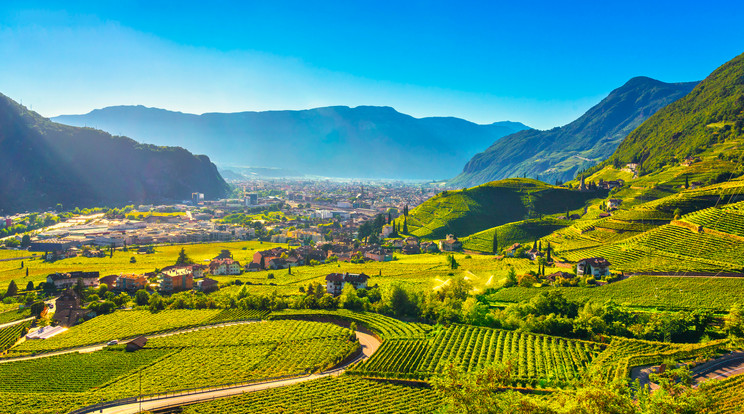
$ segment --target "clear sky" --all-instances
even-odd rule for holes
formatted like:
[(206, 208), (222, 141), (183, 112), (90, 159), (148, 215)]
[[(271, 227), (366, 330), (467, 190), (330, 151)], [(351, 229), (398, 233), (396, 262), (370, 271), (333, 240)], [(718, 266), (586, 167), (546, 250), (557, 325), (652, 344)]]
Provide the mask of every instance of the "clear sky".
[(632, 77), (642, 75), (668, 82), (700, 80), (720, 65), (744, 51), (744, 1), (483, 1), (229, 1), (5, 1), (0, 2), (0, 92), (47, 116), (81, 113), (109, 105), (138, 104), (194, 113), (306, 108), (334, 105), (387, 105), (414, 116), (458, 116), (481, 124), (510, 119), (543, 129), (566, 124)]

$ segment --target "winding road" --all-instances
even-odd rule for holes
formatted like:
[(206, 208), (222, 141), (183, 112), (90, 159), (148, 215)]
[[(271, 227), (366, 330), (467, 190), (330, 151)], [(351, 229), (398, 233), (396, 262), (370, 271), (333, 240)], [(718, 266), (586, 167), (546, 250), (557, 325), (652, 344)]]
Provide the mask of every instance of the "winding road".
[[(692, 371), (693, 384), (696, 386), (703, 382), (713, 379), (723, 379), (740, 374), (744, 374), (744, 351), (735, 351), (715, 359), (708, 361), (693, 368)], [(631, 373), (632, 380), (638, 379), (641, 386), (648, 385), (652, 391), (657, 389), (658, 385), (650, 382), (649, 375), (659, 369), (657, 364), (652, 366), (641, 366), (632, 368)]]
[(316, 374), (293, 378), (246, 385), (207, 390), (197, 392), (178, 394), (169, 397), (124, 404), (96, 411), (107, 414), (123, 414), (136, 413), (141, 411), (155, 410), (173, 407), (237, 395), (245, 393), (274, 388), (284, 387), (325, 377), (341, 375), (347, 367), (359, 361), (369, 358), (379, 347), (381, 341), (369, 334), (356, 332), (356, 336), (361, 345), (362, 351), (358, 357), (335, 369)]

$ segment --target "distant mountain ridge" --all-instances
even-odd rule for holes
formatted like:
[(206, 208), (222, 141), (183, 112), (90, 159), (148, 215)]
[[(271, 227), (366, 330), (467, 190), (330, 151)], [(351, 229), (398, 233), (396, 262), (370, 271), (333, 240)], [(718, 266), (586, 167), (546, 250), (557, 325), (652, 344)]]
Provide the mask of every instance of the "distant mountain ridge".
[(549, 130), (526, 130), (504, 137), (496, 142), (483, 152), (476, 155), (467, 163), (460, 174), (449, 182), (454, 185), (471, 186), (505, 178), (526, 176), (552, 183), (557, 180), (566, 181), (573, 179), (577, 171), (590, 167), (608, 158), (628, 134), (660, 109), (689, 93), (699, 82), (677, 83), (666, 83), (646, 77), (635, 77), (619, 88), (612, 91), (609, 95), (579, 118), (567, 125)]
[(116, 136), (90, 128), (80, 128), (55, 123), (26, 108), (0, 93), (0, 174), (3, 178), (0, 182), (0, 208), (5, 213), (48, 208), (60, 203), (66, 208), (100, 206), (163, 201), (179, 201), (190, 198), (192, 192), (202, 192), (208, 199), (226, 196), (228, 187), (209, 158), (203, 155), (194, 155), (182, 148), (141, 144), (129, 138)]
[(116, 106), (96, 110), (84, 115), (65, 115), (52, 118), (57, 122), (78, 126), (91, 126), (115, 133), (130, 136), (140, 141), (160, 145), (178, 145), (195, 152), (207, 154), (223, 168), (238, 166), (285, 168), (305, 174), (344, 177), (418, 179), (447, 179), (458, 173), (462, 165), (476, 153), (503, 136), (529, 128), (521, 123), (508, 121), (482, 125), (451, 117), (414, 118), (389, 107), (361, 106), (353, 108), (338, 106), (295, 111), (284, 111), (190, 114), (140, 106)]

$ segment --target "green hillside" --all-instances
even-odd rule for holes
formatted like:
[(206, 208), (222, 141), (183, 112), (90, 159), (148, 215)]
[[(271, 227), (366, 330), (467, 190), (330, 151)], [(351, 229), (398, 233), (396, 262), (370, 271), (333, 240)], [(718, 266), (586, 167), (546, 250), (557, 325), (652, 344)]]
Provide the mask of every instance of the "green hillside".
[(470, 186), (509, 177), (538, 177), (546, 182), (565, 181), (572, 179), (576, 172), (603, 161), (612, 154), (627, 135), (658, 110), (684, 96), (694, 88), (697, 82), (679, 83), (666, 83), (645, 77), (636, 77), (614, 90), (604, 99), (579, 118), (564, 126), (546, 130), (528, 130), (515, 133), (499, 139), (484, 151), (474, 156), (463, 169), (462, 173), (450, 181), (451, 185)]
[(613, 264), (613, 269), (633, 272), (646, 271), (673, 272), (683, 274), (689, 272), (740, 272), (744, 266), (744, 180), (734, 180), (697, 189), (690, 189), (627, 209), (614, 212), (610, 217), (594, 219), (579, 219), (571, 226), (557, 231), (543, 238), (543, 242), (550, 242), (556, 257), (573, 263), (585, 257), (601, 256), (606, 258)]
[[(718, 68), (686, 96), (660, 110), (630, 134), (621, 144), (606, 164), (618, 166), (633, 162), (639, 162), (641, 175), (657, 171), (666, 166), (676, 165), (685, 157), (703, 154), (714, 145), (735, 141), (740, 144), (744, 130), (744, 53)], [(735, 171), (739, 176), (744, 170), (742, 152), (737, 146), (721, 157), (727, 159), (735, 159), (739, 164)]]
[(559, 220), (551, 218), (518, 221), (485, 230), (460, 239), (465, 249), (488, 253), (493, 253), (494, 232), (497, 236), (497, 248), (499, 252), (515, 243), (530, 243), (538, 239), (546, 236), (557, 230), (567, 227), (571, 222), (566, 220)]
[(411, 211), (408, 220), (408, 228), (414, 236), (431, 239), (442, 238), (451, 233), (459, 237), (463, 237), (505, 224), (532, 218), (539, 218), (544, 215), (564, 213), (568, 210), (582, 209), (588, 200), (605, 197), (607, 192), (581, 192), (554, 186), (533, 179), (509, 179), (489, 183), (468, 189), (443, 192), (433, 197)]

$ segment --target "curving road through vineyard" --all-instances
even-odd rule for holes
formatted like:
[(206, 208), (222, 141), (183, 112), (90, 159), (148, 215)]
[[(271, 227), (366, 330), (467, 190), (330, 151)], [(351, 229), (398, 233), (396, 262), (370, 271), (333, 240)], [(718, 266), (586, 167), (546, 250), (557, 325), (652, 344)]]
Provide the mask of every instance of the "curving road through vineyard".
[[(21, 357), (7, 358), (0, 359), (0, 363), (6, 363), (26, 360), (42, 358), (72, 353), (86, 353), (100, 350), (107, 346), (106, 342), (78, 347), (65, 349), (58, 351), (46, 352), (35, 355)], [(237, 321), (227, 322), (209, 325), (204, 325), (173, 331), (165, 332), (154, 334), (144, 334), (148, 339), (155, 338), (164, 337), (191, 332), (200, 330), (242, 324), (255, 323), (262, 322), (258, 320), (250, 320), (246, 321)], [(134, 338), (128, 338), (119, 342), (124, 343), (128, 340)]]
[(379, 347), (381, 343), (378, 339), (369, 334), (356, 332), (356, 336), (361, 345), (361, 354), (356, 358), (335, 369), (316, 374), (299, 377), (240, 386), (206, 390), (194, 393), (177, 394), (169, 397), (139, 402), (129, 403), (95, 411), (107, 414), (123, 414), (136, 413), (141, 410), (146, 411), (180, 406), (202, 401), (212, 400), (266, 389), (284, 387), (325, 377), (341, 375), (347, 367), (355, 363), (369, 358)]

